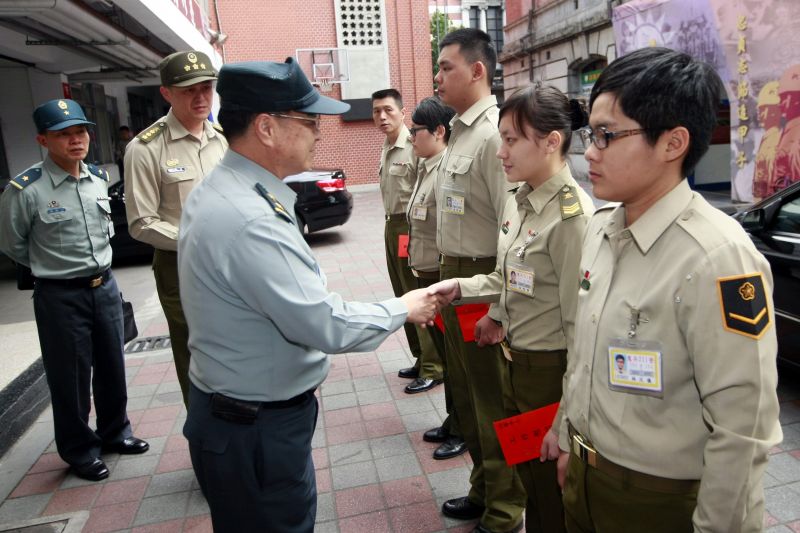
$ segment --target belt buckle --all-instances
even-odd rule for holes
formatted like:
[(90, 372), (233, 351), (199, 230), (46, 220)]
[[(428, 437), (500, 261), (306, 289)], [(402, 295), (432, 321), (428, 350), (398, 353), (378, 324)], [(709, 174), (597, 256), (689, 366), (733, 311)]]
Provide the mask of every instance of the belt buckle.
[(390, 221), (391, 219), (391, 215), (389, 214), (385, 214), (385, 221)]
[(94, 278), (89, 281), (89, 287), (94, 289), (95, 288), (99, 287), (103, 282), (103, 276), (101, 275), (95, 278)]
[(573, 446), (573, 450), (583, 462), (593, 467), (596, 467), (596, 459), (597, 453), (595, 449), (594, 449), (586, 443), (581, 435), (577, 434), (572, 436)]

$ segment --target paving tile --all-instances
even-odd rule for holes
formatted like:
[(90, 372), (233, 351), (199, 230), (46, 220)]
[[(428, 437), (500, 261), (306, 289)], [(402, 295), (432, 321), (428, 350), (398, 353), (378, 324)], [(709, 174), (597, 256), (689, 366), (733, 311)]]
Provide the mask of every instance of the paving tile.
[(146, 490), (151, 479), (148, 475), (136, 478), (117, 481), (107, 481), (102, 487), (98, 496), (94, 502), (93, 507), (109, 505), (127, 502), (137, 502), (143, 498)]
[(355, 367), (350, 370), (350, 374), (353, 379), (368, 377), (373, 377), (382, 376), (384, 372), (382, 365), (375, 363), (377, 364), (372, 364)]
[(766, 529), (766, 527), (770, 527), (778, 524), (778, 520), (767, 512), (766, 510), (764, 513), (764, 518), (763, 525)]
[(183, 533), (213, 533), (212, 521), (209, 514), (187, 518), (184, 525)]
[(319, 522), (332, 520), (336, 518), (336, 514), (334, 506), (333, 497), (333, 493), (327, 493), (323, 494), (319, 494), (317, 498), (317, 505), (315, 522)]
[(361, 377), (353, 380), (353, 384), (356, 392), (386, 388), (386, 382), (382, 375), (370, 375), (372, 376)]
[(398, 412), (394, 402), (389, 401), (385, 402), (367, 405), (362, 405), (360, 408), (363, 419), (367, 421), (376, 419), (397, 416)]
[(781, 424), (790, 424), (800, 422), (800, 406), (793, 402), (783, 402), (780, 407), (780, 413), (779, 417)]
[(413, 452), (408, 454), (399, 455), (375, 460), (375, 466), (377, 470), (379, 479), (381, 482), (421, 475), (423, 474), (416, 456)]
[(145, 365), (139, 369), (138, 375), (158, 373), (163, 374), (171, 368), (174, 368), (174, 364), (165, 362), (164, 363), (160, 363)]
[(121, 458), (113, 468), (109, 465), (112, 479), (125, 479), (138, 477), (152, 474), (155, 470), (159, 457), (156, 455), (146, 455), (128, 458)]
[(417, 451), (416, 454), (422, 468), (425, 473), (427, 474), (449, 470), (461, 467), (468, 467), (467, 463), (465, 459), (465, 455), (455, 457), (450, 459), (442, 460), (437, 460), (432, 457), (432, 452), (424, 451)]
[(465, 496), (469, 489), (470, 485), (469, 483), (470, 469), (466, 467), (460, 467), (444, 471), (427, 474), (427, 477), (430, 483), (435, 498), (440, 499), (447, 499)]
[(781, 483), (788, 483), (800, 481), (800, 459), (788, 453), (780, 453), (771, 456), (766, 470)]
[(341, 532), (352, 533), (392, 533), (389, 524), (387, 511), (379, 511), (339, 520), (339, 528)]
[(349, 368), (338, 369), (330, 370), (328, 374), (325, 379), (325, 383), (331, 383), (339, 381), (351, 379), (351, 374)]
[(323, 522), (316, 523), (314, 529), (314, 533), (340, 533), (336, 519), (331, 521)]
[(356, 463), (371, 460), (372, 456), (369, 444), (367, 440), (363, 440), (354, 442), (330, 446), (328, 450), (331, 466)]
[(356, 393), (359, 405), (367, 405), (387, 402), (392, 400), (392, 394), (388, 389), (385, 388), (381, 389), (377, 389), (360, 391)]
[(765, 533), (793, 533), (791, 529), (790, 529), (786, 526), (782, 525), (778, 525), (769, 528), (765, 530)]
[(348, 424), (325, 429), (328, 444), (329, 446), (366, 439), (366, 430), (363, 422), (356, 422), (358, 423)]
[(29, 474), (23, 478), (10, 495), (11, 498), (15, 498), (37, 494), (49, 493), (55, 491), (61, 484), (66, 477), (68, 470), (63, 469), (59, 470), (53, 470), (39, 473)]
[(321, 390), (321, 395), (324, 397), (354, 392), (354, 386), (352, 380), (343, 380), (330, 383), (323, 383)]
[(127, 386), (127, 392), (128, 398), (145, 397), (149, 399), (152, 397), (156, 390), (158, 385), (156, 384), (150, 384), (148, 385), (143, 385)]
[(382, 350), (383, 346), (377, 350), (377, 358), (379, 362), (396, 361), (402, 361), (404, 366), (414, 366), (408, 359), (404, 350), (400, 349), (383, 349)]
[(170, 420), (163, 420), (156, 422), (142, 422), (136, 425), (133, 432), (138, 438), (145, 439), (156, 437), (165, 437), (171, 434), (174, 422), (174, 418)]
[(146, 490), (145, 497), (150, 497), (179, 492), (189, 491), (192, 488), (195, 477), (193, 470), (181, 470), (179, 471), (153, 475)]
[(28, 472), (30, 474), (46, 472), (57, 470), (64, 470), (68, 468), (68, 464), (63, 461), (57, 453), (46, 453), (41, 455)]
[(353, 407), (357, 405), (357, 398), (355, 393), (347, 393), (325, 397), (322, 402), (325, 411), (332, 411), (338, 409)]
[[(181, 404), (182, 406), (183, 399), (182, 395), (179, 390), (174, 392), (165, 392), (161, 391), (153, 396), (151, 402), (151, 406), (157, 407), (157, 406)], [(174, 388), (173, 386), (168, 388)], [(168, 385), (166, 384), (162, 384), (162, 385)], [(168, 384), (170, 386), (173, 384)]]
[(0, 524), (32, 519), (40, 515), (47, 505), (53, 494), (47, 493), (16, 498), (11, 498), (4, 501), (0, 507)]
[(41, 513), (44, 515), (54, 515), (89, 509), (102, 489), (100, 485), (95, 484), (90, 486), (79, 487), (57, 490), (53, 495), (44, 511)]
[(190, 493), (186, 492), (182, 492), (143, 499), (134, 520), (136, 526), (161, 522), (184, 517), (186, 513)]
[(373, 438), (391, 435), (404, 434), (406, 431), (405, 425), (400, 417), (393, 417), (387, 418), (365, 421), (366, 430), (368, 438)]
[(401, 369), (410, 366), (410, 362), (404, 358), (403, 359), (399, 359), (384, 361), (380, 363), (382, 369), (384, 373), (395, 373)]
[(323, 447), (327, 445), (327, 440), (326, 433), (324, 429), (322, 429), (318, 426), (315, 430), (314, 434), (313, 434), (311, 443), (312, 449)]
[(433, 501), (433, 496), (428, 479), (424, 475), (383, 482), (382, 487), (385, 500), (387, 507), (394, 507), (429, 501)]
[(205, 497), (200, 490), (195, 490), (191, 492), (187, 509), (186, 516), (190, 516), (205, 515), (210, 513), (210, 509)]
[(440, 415), (435, 411), (428, 411), (428, 412), (408, 414), (402, 416), (403, 423), (409, 432), (429, 429), (440, 426), (442, 422)]
[(334, 492), (336, 507), (336, 511), (339, 518), (347, 517), (367, 513), (384, 509), (385, 507), (380, 485), (367, 485), (350, 489), (338, 490)]
[(330, 463), (327, 448), (317, 448), (312, 450), (312, 460), (316, 469), (327, 468)]
[(369, 442), (373, 457), (379, 459), (412, 453), (413, 449), (407, 435), (403, 434), (372, 439)]
[(375, 483), (378, 481), (377, 471), (375, 465), (372, 461), (331, 467), (332, 485), (334, 490), (344, 489), (364, 485)]
[(163, 377), (163, 373), (140, 374), (141, 373), (134, 377), (130, 384), (130, 387), (140, 386), (147, 385), (157, 385), (161, 383)]
[(163, 452), (174, 452), (181, 451), (190, 449), (189, 448), (188, 442), (183, 435), (171, 435), (166, 439), (166, 443), (164, 447)]
[(181, 411), (181, 405), (168, 405), (170, 406), (155, 407), (146, 410), (142, 417), (141, 422), (148, 423), (162, 421), (171, 421), (175, 419)]
[(373, 353), (361, 353), (359, 354), (351, 354), (347, 355), (347, 359), (348, 365), (351, 369), (355, 367), (362, 366), (370, 364), (375, 364), (379, 362), (379, 358)]
[(445, 526), (444, 522), (437, 507), (433, 501), (428, 502), (418, 503), (403, 507), (394, 508), (389, 510), (391, 524), (394, 530), (406, 533), (428, 533), (442, 530)]
[(332, 486), (330, 469), (324, 468), (315, 471), (316, 485), (318, 493), (323, 493), (332, 491)]
[(136, 527), (131, 530), (131, 533), (180, 533), (183, 528), (184, 519), (180, 518), (142, 526)]
[(772, 487), (774, 488), (765, 489), (766, 505), (766, 510), (780, 522), (782, 523), (800, 519), (800, 505), (798, 505), (798, 493), (785, 486)]
[(126, 502), (107, 506), (97, 507), (90, 510), (90, 514), (82, 533), (101, 533), (122, 530), (130, 527), (133, 521), (139, 507), (139, 502)]
[(344, 409), (330, 410), (325, 412), (324, 417), (325, 427), (331, 427), (358, 422), (361, 420), (361, 413), (359, 407), (349, 407)]
[(188, 450), (183, 450), (181, 451), (165, 453), (160, 456), (160, 460), (156, 469), (156, 473), (163, 473), (181, 470), (191, 469), (192, 465), (190, 455)]
[(429, 398), (423, 395), (416, 395), (410, 398), (407, 394), (405, 398), (396, 400), (395, 404), (400, 415), (404, 415), (427, 412), (434, 410), (434, 406), (431, 402)]

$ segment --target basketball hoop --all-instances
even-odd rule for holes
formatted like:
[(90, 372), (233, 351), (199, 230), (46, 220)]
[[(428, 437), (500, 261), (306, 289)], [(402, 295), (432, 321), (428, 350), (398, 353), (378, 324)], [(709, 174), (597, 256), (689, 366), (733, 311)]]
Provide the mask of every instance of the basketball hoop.
[(332, 91), (331, 77), (318, 77), (316, 81), (317, 81), (320, 92), (325, 93)]

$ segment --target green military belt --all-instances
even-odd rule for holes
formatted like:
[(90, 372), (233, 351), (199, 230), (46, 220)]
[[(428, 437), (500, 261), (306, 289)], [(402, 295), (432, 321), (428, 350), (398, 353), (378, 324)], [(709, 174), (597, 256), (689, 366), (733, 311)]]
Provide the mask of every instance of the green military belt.
[(479, 265), (487, 265), (496, 266), (496, 257), (459, 257), (447, 256), (443, 254), (440, 254), (439, 263), (444, 266), (456, 266)]
[(588, 439), (576, 431), (570, 422), (568, 426), (570, 441), (570, 446), (573, 456), (577, 457), (585, 464), (619, 481), (641, 489), (670, 494), (681, 494), (697, 492), (700, 486), (700, 480), (683, 480), (659, 477), (635, 471), (619, 465), (610, 461), (599, 454)]
[(504, 340), (505, 345), (510, 353), (515, 364), (521, 364), (524, 366), (532, 365), (551, 366), (559, 366), (565, 360), (566, 350), (540, 351), (519, 350), (511, 346)]
[(406, 214), (404, 213), (397, 213), (395, 214), (386, 214), (385, 216), (385, 220), (387, 221), (391, 221), (406, 220)]
[(437, 280), (441, 277), (438, 270), (434, 271), (422, 271), (411, 268), (412, 273), (416, 278), (425, 279), (433, 279)]

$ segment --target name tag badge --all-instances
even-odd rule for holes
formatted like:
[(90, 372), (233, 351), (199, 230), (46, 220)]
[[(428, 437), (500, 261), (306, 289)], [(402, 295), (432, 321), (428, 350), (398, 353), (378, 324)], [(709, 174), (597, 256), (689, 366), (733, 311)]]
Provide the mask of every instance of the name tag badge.
[(62, 207), (56, 207), (52, 208), (48, 208), (47, 210), (47, 214), (61, 213), (66, 212), (66, 208)]
[(507, 339), (503, 339), (500, 344), (504, 358), (510, 362), (514, 362), (510, 351), (510, 347), (508, 343)]
[(186, 167), (174, 167), (172, 168), (168, 168), (166, 169), (168, 173), (172, 174), (177, 173), (182, 173), (186, 171)]
[(663, 397), (663, 381), (662, 348), (659, 342), (633, 340), (619, 338), (612, 339), (608, 351), (609, 389), (617, 391)]
[(441, 186), (441, 197), (443, 201), (441, 205), (441, 211), (445, 213), (462, 216), (465, 214), (465, 190), (455, 184)]
[(427, 208), (424, 206), (412, 206), (411, 217), (415, 220), (425, 221), (427, 218)]
[(535, 275), (533, 271), (525, 265), (516, 263), (506, 263), (506, 289), (515, 292), (532, 297), (534, 294), (534, 285)]

